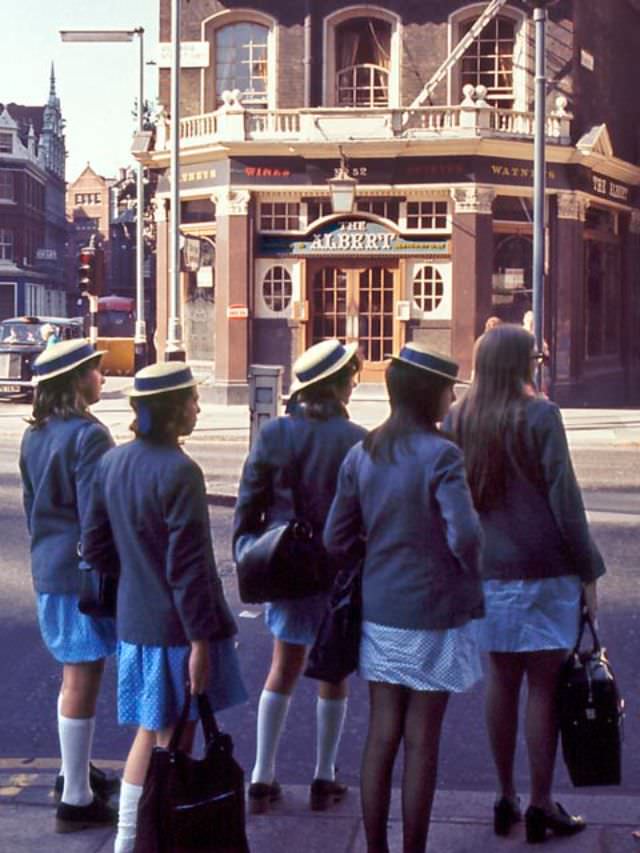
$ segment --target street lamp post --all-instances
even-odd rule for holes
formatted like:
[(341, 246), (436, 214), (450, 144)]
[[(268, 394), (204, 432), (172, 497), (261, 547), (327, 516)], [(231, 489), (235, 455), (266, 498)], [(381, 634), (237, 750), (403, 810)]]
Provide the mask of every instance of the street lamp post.
[[(144, 294), (144, 169), (142, 162), (138, 159), (136, 181), (136, 203), (137, 207), (136, 222), (136, 318), (134, 339), (135, 359), (134, 366), (136, 371), (147, 363), (147, 345)], [(144, 130), (144, 50), (143, 46), (144, 28), (139, 27), (132, 29), (84, 30), (60, 30), (62, 42), (131, 42), (137, 36), (139, 40), (138, 105), (138, 133)]]

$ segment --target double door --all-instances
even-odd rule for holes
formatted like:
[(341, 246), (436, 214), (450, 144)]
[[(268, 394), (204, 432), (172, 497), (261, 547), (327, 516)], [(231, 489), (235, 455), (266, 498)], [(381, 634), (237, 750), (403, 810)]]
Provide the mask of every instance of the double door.
[(400, 325), (395, 316), (395, 304), (398, 297), (398, 264), (388, 263), (372, 264), (368, 258), (366, 264), (362, 261), (320, 262), (308, 265), (307, 292), (310, 308), (310, 345), (329, 338), (339, 338), (343, 343), (358, 341), (363, 365), (361, 381), (374, 383), (383, 381), (383, 375), (388, 356), (400, 346)]

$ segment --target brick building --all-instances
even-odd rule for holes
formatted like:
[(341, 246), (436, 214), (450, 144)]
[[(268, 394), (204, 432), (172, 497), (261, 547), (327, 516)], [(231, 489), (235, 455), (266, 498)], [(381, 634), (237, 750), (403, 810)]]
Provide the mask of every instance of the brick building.
[(68, 275), (73, 287), (77, 285), (77, 266), (80, 249), (89, 244), (93, 236), (96, 245), (103, 247), (105, 262), (105, 279), (104, 283), (105, 293), (113, 292), (110, 224), (112, 216), (111, 188), (115, 181), (97, 174), (88, 162), (78, 177), (67, 185), (66, 198), (66, 213), (68, 225)]
[[(491, 4), (456, 0), (392, 0), (361, 4), (348, 0), (238, 0), (184, 3), (181, 38), (209, 54), (198, 67), (184, 67), (181, 74), (181, 214), (184, 233), (202, 237), (212, 274), (182, 273), (183, 320), (188, 357), (215, 359), (215, 387), (221, 400), (244, 401), (249, 363), (283, 363), (287, 380), (292, 359), (305, 347), (329, 335), (361, 342), (365, 381), (381, 381), (385, 354), (415, 339), (456, 357), (468, 376), (473, 342), (491, 313), (519, 323), (531, 300), (534, 31), (528, 6), (518, 0), (491, 3), (495, 12), (436, 86), (434, 72)], [(640, 100), (628, 97), (640, 83), (635, 57), (640, 21), (639, 0), (610, 0), (607, 4), (562, 0), (550, 8), (547, 32), (547, 243), (545, 281), (545, 335), (551, 347), (554, 396), (559, 402), (581, 404), (638, 402), (640, 383), (640, 194)], [(159, 120), (154, 147), (144, 162), (158, 173), (156, 209), (158, 329), (168, 327), (169, 115)], [(334, 213), (330, 183), (342, 163), (357, 182), (352, 212)], [(160, 0), (160, 41), (170, 40), (170, 1)], [(160, 101), (169, 108), (169, 71), (160, 72)]]
[(65, 214), (65, 146), (62, 115), (52, 67), (48, 102), (43, 106), (28, 106), (12, 103), (0, 106), (0, 319), (19, 314), (37, 314), (66, 316), (66, 286), (64, 268), (66, 231)]

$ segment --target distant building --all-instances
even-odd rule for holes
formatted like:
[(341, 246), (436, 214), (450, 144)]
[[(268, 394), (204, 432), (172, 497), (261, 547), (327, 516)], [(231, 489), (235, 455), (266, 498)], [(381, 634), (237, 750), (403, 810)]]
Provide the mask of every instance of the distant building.
[(37, 314), (67, 316), (67, 286), (64, 269), (66, 232), (65, 211), (65, 150), (64, 125), (52, 65), (49, 97), (46, 105), (33, 107), (14, 103), (0, 104), (0, 319), (17, 314)]
[(111, 189), (115, 180), (96, 174), (89, 162), (77, 178), (68, 184), (66, 194), (66, 213), (68, 225), (68, 272), (73, 290), (77, 293), (77, 266), (80, 248), (88, 245), (93, 237), (96, 245), (103, 247), (105, 260), (105, 293), (113, 293), (110, 223), (112, 214)]

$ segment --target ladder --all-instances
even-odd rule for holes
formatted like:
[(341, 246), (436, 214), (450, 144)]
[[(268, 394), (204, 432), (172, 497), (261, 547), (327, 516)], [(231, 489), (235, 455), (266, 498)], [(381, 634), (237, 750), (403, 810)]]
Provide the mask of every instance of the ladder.
[(487, 6), (472, 26), (438, 68), (412, 103), (409, 108), (419, 107), (430, 98), (436, 87), (447, 75), (451, 67), (455, 64), (485, 27), (509, 0), (491, 0)]

